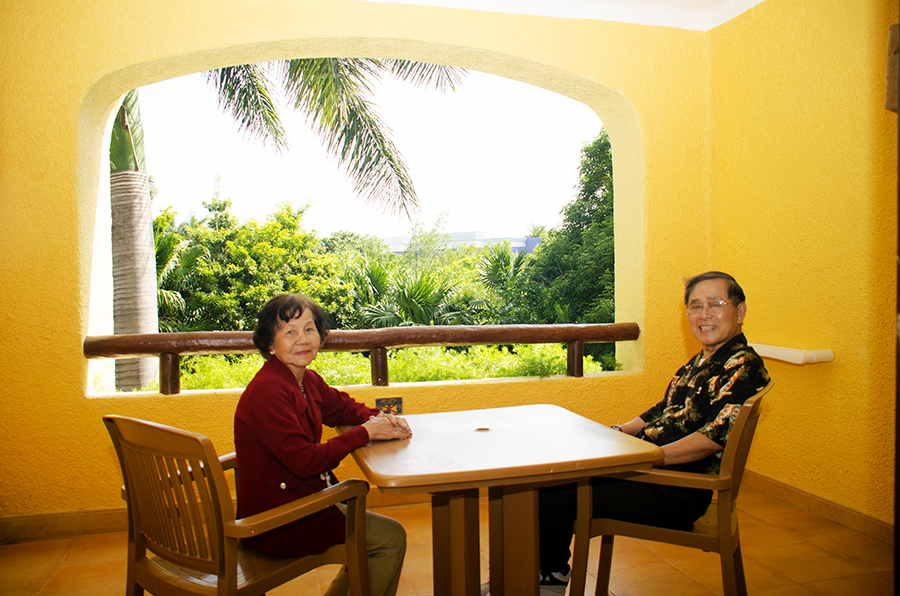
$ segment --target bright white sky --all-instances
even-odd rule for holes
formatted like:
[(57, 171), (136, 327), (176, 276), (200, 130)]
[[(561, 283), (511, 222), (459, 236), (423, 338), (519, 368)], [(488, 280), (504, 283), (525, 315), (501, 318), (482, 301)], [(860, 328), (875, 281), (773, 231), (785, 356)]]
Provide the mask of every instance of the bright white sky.
[(442, 94), (387, 80), (377, 88), (374, 100), (409, 168), (422, 208), (413, 221), (385, 214), (355, 194), (347, 177), (329, 157), (301, 114), (285, 109), (281, 111), (291, 150), (281, 155), (242, 135), (230, 117), (219, 110), (214, 91), (199, 73), (140, 88), (139, 96), (144, 129), (148, 170), (159, 192), (154, 203), (154, 215), (171, 205), (178, 214), (175, 221), (208, 215), (201, 204), (212, 196), (217, 175), (221, 177), (220, 197), (232, 200), (231, 213), (243, 221), (250, 218), (263, 221), (286, 201), (297, 207), (310, 204), (304, 219), (305, 228), (317, 231), (321, 238), (342, 230), (386, 238), (406, 235), (417, 220), (429, 230), (443, 214), (447, 233), (481, 231), (493, 236), (522, 237), (533, 224), (554, 227), (560, 223), (560, 208), (574, 198), (580, 148), (598, 135), (602, 124), (592, 109), (572, 99), (519, 82), (472, 71), (456, 92)]

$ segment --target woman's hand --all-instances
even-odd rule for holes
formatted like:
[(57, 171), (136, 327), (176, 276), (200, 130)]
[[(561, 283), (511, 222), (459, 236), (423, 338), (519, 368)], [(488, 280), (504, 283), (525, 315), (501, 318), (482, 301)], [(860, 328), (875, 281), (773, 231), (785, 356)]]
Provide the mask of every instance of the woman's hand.
[(407, 439), (411, 437), (412, 433), (406, 420), (380, 411), (377, 416), (370, 417), (369, 420), (362, 425), (367, 430), (370, 440), (382, 440)]

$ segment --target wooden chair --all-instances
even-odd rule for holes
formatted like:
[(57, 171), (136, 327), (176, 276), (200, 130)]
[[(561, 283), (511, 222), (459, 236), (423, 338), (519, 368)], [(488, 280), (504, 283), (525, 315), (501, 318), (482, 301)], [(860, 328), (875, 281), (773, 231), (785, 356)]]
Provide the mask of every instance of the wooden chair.
[[(226, 595), (257, 596), (324, 564), (341, 563), (347, 565), (352, 596), (369, 596), (365, 535), (365, 501), (369, 486), (361, 480), (347, 480), (315, 494), (243, 519), (235, 519), (234, 503), (222, 467), (235, 468), (234, 454), (217, 458), (211, 441), (205, 436), (149, 422), (117, 416), (105, 416), (103, 420), (114, 443), (124, 477), (124, 491), (129, 516), (127, 596), (141, 596), (145, 589), (155, 596)], [(241, 546), (240, 539), (260, 534), (314, 513), (342, 501), (347, 503), (346, 541), (319, 554), (300, 557), (275, 557)]]
[(706, 512), (689, 530), (676, 530), (604, 518), (592, 519), (591, 486), (589, 480), (578, 484), (578, 516), (576, 524), (570, 595), (583, 595), (585, 585), (589, 544), (591, 538), (601, 536), (601, 550), (595, 594), (599, 596), (607, 596), (608, 592), (615, 536), (625, 536), (685, 546), (719, 553), (721, 564), (724, 592), (726, 596), (747, 596), (747, 590), (740, 548), (736, 502), (745, 466), (759, 417), (762, 396), (770, 390), (772, 385), (772, 380), (764, 388), (745, 402), (737, 417), (724, 450), (719, 475), (713, 475), (654, 469), (618, 476), (632, 481), (713, 490), (716, 496)]

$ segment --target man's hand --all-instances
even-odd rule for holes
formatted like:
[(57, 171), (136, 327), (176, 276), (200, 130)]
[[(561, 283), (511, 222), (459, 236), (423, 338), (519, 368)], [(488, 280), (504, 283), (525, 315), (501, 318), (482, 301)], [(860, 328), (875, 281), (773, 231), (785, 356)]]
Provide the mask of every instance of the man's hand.
[(695, 432), (683, 438), (661, 447), (664, 454), (664, 458), (653, 463), (654, 467), (668, 466), (687, 463), (699, 460), (723, 450), (721, 446), (704, 435)]

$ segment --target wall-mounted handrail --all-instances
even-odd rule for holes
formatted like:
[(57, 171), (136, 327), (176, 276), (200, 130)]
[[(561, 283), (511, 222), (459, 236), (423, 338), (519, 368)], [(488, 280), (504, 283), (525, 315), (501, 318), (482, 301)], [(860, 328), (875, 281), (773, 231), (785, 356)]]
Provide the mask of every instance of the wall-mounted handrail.
[[(567, 343), (567, 375), (578, 377), (583, 376), (583, 344), (638, 340), (640, 329), (636, 323), (616, 323), (610, 324), (439, 326), (416, 326), (358, 330), (331, 330), (327, 336), (322, 351), (371, 351), (372, 385), (388, 386), (387, 350), (415, 346), (452, 346), (561, 343)], [(257, 351), (252, 342), (252, 332), (195, 332), (90, 336), (84, 339), (83, 354), (88, 359), (160, 357), (160, 391), (164, 394), (176, 394), (180, 392), (180, 375), (179, 362), (181, 356), (221, 354), (249, 354)]]
[(805, 350), (760, 344), (750, 344), (759, 355), (763, 357), (800, 365), (829, 362), (834, 361), (834, 354), (832, 350), (828, 349)]

